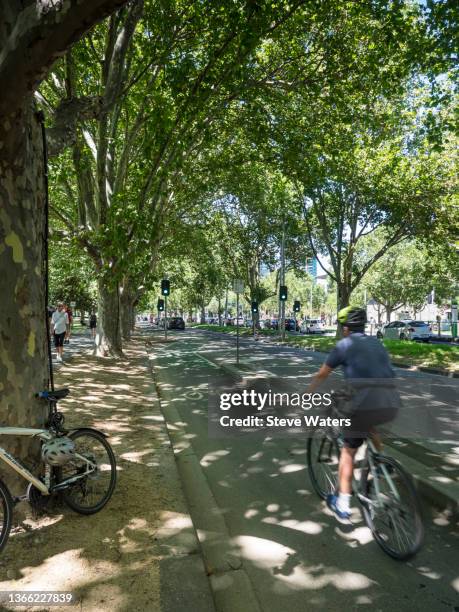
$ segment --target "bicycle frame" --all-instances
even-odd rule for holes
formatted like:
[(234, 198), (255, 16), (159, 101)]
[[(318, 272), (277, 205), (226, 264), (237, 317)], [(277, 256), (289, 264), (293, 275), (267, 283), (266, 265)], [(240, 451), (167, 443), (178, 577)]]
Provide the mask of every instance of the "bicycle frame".
[[(46, 496), (50, 494), (49, 488), (42, 481), (35, 477), (32, 473), (7, 451), (2, 447), (0, 447), (0, 458), (17, 473), (40, 490), (42, 494)], [(47, 440), (52, 439), (52, 435), (47, 429), (20, 428), (14, 427), (0, 427), (0, 435), (16, 436), (37, 437), (43, 440)]]
[[(377, 470), (375, 464), (375, 459), (379, 453), (374, 444), (370, 435), (366, 441), (366, 447), (363, 462), (361, 467), (362, 471), (362, 478), (366, 469), (369, 469), (373, 476), (377, 503), (376, 501), (368, 499), (362, 492), (360, 483), (358, 483), (353, 473), (352, 482), (352, 489), (359, 500), (370, 504), (380, 506), (380, 496), (381, 492), (377, 475)], [(400, 496), (385, 465), (380, 463), (379, 467), (390, 488), (392, 493), (397, 501), (400, 501)], [(332, 411), (335, 416), (341, 416), (339, 410), (335, 407)], [(332, 438), (339, 440), (339, 435), (338, 437), (332, 432)], [(338, 443), (341, 451), (341, 444)]]
[[(353, 489), (356, 493), (360, 501), (364, 501), (373, 505), (380, 506), (380, 494), (381, 494), (375, 461), (375, 457), (378, 457), (378, 452), (371, 438), (369, 437), (366, 442), (367, 446), (362, 468), (362, 477), (365, 470), (367, 468), (372, 472), (375, 491), (375, 497), (377, 501), (366, 498), (361, 491), (361, 488), (353, 476)], [(400, 496), (385, 465), (381, 463), (378, 466), (387, 482), (390, 488), (392, 493), (399, 502), (400, 500)]]
[[(47, 496), (56, 490), (65, 488), (66, 486), (83, 478), (88, 474), (94, 471), (94, 466), (88, 459), (76, 452), (76, 457), (85, 461), (87, 465), (93, 467), (89, 471), (69, 478), (59, 484), (51, 490), (49, 486), (36, 477), (10, 453), (0, 446), (0, 458), (16, 472), (33, 485), (40, 490), (43, 495)], [(32, 438), (37, 437), (43, 441), (54, 439), (55, 435), (46, 429), (23, 428), (11, 427), (0, 427), (0, 436), (5, 435), (18, 437), (19, 436)], [(47, 469), (50, 467), (45, 464)], [(44, 479), (48, 482), (48, 478)]]

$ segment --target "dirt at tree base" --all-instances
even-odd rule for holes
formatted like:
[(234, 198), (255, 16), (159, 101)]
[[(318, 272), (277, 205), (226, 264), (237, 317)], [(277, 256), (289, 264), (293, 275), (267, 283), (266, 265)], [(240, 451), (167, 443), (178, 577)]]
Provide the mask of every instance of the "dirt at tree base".
[[(28, 530), (13, 534), (0, 557), (0, 591), (70, 591), (79, 602), (76, 606), (13, 607), (3, 604), (0, 610), (81, 610), (85, 612), (116, 611), (162, 611), (170, 608), (163, 593), (170, 591), (165, 583), (167, 579), (163, 565), (194, 555), (197, 564), (202, 563), (193, 527), (187, 510), (163, 418), (160, 412), (144, 344), (141, 339), (135, 339), (129, 344), (123, 361), (84, 355), (74, 358), (61, 369), (56, 377), (56, 387), (69, 386), (72, 394), (58, 405), (66, 417), (66, 427), (89, 426), (99, 428), (109, 435), (118, 462), (118, 483), (112, 498), (103, 511), (88, 517), (79, 515), (59, 504), (37, 520), (29, 520)], [(173, 595), (186, 600), (186, 593)]]

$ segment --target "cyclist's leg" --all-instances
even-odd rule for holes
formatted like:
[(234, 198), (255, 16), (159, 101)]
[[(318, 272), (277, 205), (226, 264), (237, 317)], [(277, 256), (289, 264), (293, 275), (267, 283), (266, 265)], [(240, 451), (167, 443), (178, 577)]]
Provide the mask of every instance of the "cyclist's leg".
[(341, 450), (339, 466), (339, 493), (350, 495), (352, 492), (352, 481), (354, 465), (354, 458), (358, 448), (348, 447), (350, 446), (344, 446)]
[(344, 445), (341, 451), (340, 456), (338, 478), (338, 490), (335, 495), (330, 495), (327, 499), (327, 504), (338, 517), (342, 519), (349, 519), (351, 512), (350, 504), (352, 492), (352, 484), (354, 464), (354, 458), (357, 451), (364, 439), (350, 438), (344, 440)]
[(383, 443), (381, 434), (375, 429), (375, 426), (389, 423), (395, 419), (398, 413), (398, 408), (387, 408), (370, 412), (371, 418), (371, 424), (368, 428), (371, 439), (374, 445), (379, 452), (382, 452), (383, 448)]
[(369, 435), (376, 449), (380, 452), (383, 450), (383, 443), (381, 434), (373, 427), (371, 427), (369, 433)]
[(352, 430), (345, 432), (343, 439), (343, 446), (341, 450), (338, 476), (339, 486), (337, 500), (336, 504), (339, 510), (346, 512), (350, 512), (350, 503), (352, 492), (352, 485), (354, 465), (354, 459), (358, 450), (364, 442), (368, 434), (368, 430), (364, 421), (359, 414), (355, 414), (352, 420)]

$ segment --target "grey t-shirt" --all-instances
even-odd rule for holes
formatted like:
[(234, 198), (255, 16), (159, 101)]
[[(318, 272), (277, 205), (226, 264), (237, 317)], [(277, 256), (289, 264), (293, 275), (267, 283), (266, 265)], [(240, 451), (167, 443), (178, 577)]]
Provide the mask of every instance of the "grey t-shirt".
[(66, 332), (69, 321), (67, 313), (64, 311), (60, 311), (56, 310), (52, 316), (52, 321), (54, 325), (54, 331), (57, 335)]
[(390, 363), (389, 355), (384, 346), (377, 338), (360, 333), (353, 333), (339, 341), (327, 357), (325, 364), (334, 369), (339, 366), (343, 367), (344, 375), (355, 391), (352, 402), (356, 408), (400, 408), (400, 398), (394, 382), (395, 375)]

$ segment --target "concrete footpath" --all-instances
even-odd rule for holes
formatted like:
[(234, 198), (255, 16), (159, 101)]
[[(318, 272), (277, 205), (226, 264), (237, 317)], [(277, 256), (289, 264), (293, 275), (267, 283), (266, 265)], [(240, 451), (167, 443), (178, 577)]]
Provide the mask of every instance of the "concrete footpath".
[[(187, 611), (214, 612), (215, 607), (195, 530), (187, 506), (170, 442), (152, 378), (144, 342), (139, 338), (132, 341), (125, 350), (125, 359), (119, 360), (76, 354), (56, 372), (56, 388), (67, 386), (71, 387), (71, 395), (59, 404), (60, 410), (65, 414), (67, 426), (92, 426), (106, 432), (117, 457), (118, 482), (113, 497), (105, 508), (97, 514), (87, 517), (76, 514), (64, 507), (49, 507), (38, 517), (28, 519), (11, 537), (0, 558), (0, 591), (67, 591), (73, 593), (78, 609), (84, 612), (183, 612)], [(8, 606), (0, 604), (0, 610), (10, 610)], [(50, 606), (49, 610), (58, 611), (60, 606)], [(10, 609), (38, 609), (16, 606)]]

